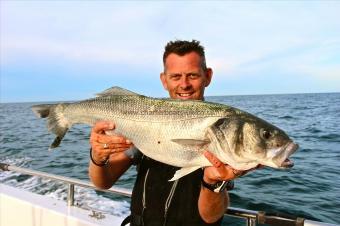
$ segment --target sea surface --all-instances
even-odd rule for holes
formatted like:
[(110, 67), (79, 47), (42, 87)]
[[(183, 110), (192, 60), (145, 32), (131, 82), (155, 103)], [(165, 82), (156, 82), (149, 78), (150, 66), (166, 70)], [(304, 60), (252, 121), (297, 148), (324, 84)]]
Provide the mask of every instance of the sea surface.
[[(255, 171), (235, 180), (235, 189), (230, 192), (231, 206), (241, 208), (287, 214), (324, 222), (340, 224), (340, 99), (340, 93), (326, 93), (320, 94), (255, 95), (243, 96), (226, 96), (206, 97), (207, 101), (217, 102), (233, 106), (259, 116), (284, 130), (300, 145), (300, 149), (291, 157), (295, 164), (294, 168), (287, 170), (281, 170), (266, 168)], [(90, 126), (76, 125), (68, 132), (60, 147), (52, 151), (48, 151), (48, 147), (55, 137), (46, 130), (45, 120), (37, 119), (29, 107), (35, 103), (1, 103), (0, 108), (0, 162), (50, 173), (88, 181), (89, 141)], [(111, 195), (89, 189), (76, 187), (76, 204), (85, 208), (92, 208), (123, 217), (129, 215), (129, 199), (116, 195)], [(42, 194), (62, 200), (66, 200), (67, 187), (63, 184), (45, 179), (23, 175), (17, 173), (0, 171), (0, 183), (17, 187), (40, 194)], [(132, 189), (135, 179), (136, 171), (133, 166), (116, 184), (122, 187)], [(243, 222), (238, 222), (229, 217), (224, 217), (224, 225), (242, 225)]]

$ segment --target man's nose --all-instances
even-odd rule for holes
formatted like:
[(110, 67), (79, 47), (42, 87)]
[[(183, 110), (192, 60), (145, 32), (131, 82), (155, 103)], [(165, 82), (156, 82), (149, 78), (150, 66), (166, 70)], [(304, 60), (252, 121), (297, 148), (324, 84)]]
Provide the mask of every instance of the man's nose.
[(180, 86), (182, 89), (186, 89), (190, 87), (190, 85), (189, 78), (186, 76), (182, 76), (180, 82)]

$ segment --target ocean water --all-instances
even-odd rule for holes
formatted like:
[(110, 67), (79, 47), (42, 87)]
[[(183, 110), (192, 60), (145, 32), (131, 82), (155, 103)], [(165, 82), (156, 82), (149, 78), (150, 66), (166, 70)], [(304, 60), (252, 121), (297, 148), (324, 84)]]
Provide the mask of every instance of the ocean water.
[[(254, 114), (268, 121), (284, 130), (300, 145), (300, 149), (291, 157), (295, 164), (294, 168), (287, 170), (281, 170), (266, 168), (253, 172), (235, 180), (235, 189), (230, 192), (231, 206), (248, 209), (283, 213), (323, 222), (340, 224), (340, 107), (340, 93), (329, 93), (327, 94), (252, 95), (248, 96), (227, 96), (207, 97), (206, 100), (230, 105)], [(77, 125), (70, 130), (64, 139), (61, 146), (55, 150), (48, 152), (48, 148), (54, 137), (47, 132), (45, 122), (35, 117), (29, 107), (35, 103), (1, 103), (0, 108), (0, 162), (12, 164), (18, 166), (55, 174), (84, 180), (88, 180), (89, 142), (90, 127), (82, 125)], [(129, 198), (94, 191), (94, 190), (76, 187), (76, 204), (85, 208), (92, 208), (123, 217), (129, 215)], [(63, 184), (45, 179), (23, 175), (17, 173), (0, 171), (0, 183), (18, 187), (26, 190), (56, 198), (62, 200), (66, 200), (67, 187)], [(135, 178), (135, 168), (132, 167), (117, 183), (118, 186), (132, 189)], [(223, 225), (242, 225), (242, 222), (236, 221), (229, 217), (225, 217)]]

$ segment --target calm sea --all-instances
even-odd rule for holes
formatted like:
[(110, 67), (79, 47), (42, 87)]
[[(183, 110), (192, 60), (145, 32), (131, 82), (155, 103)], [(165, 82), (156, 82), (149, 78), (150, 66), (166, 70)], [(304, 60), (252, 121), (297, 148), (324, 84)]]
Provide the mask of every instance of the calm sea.
[[(295, 163), (294, 169), (286, 170), (276, 170), (267, 168), (256, 171), (236, 180), (234, 190), (230, 192), (231, 206), (249, 209), (283, 213), (320, 221), (340, 224), (340, 93), (323, 94), (260, 95), (246, 96), (229, 96), (207, 97), (208, 101), (218, 102), (236, 107), (254, 114), (270, 122), (286, 131), (301, 147), (291, 158)], [(48, 147), (53, 139), (53, 135), (47, 133), (44, 120), (36, 119), (29, 107), (35, 103), (7, 103), (0, 105), (0, 162), (12, 164), (41, 171), (79, 179), (88, 180), (89, 127), (79, 125), (72, 128), (63, 140), (61, 147), (53, 151), (48, 151)], [(77, 204), (86, 208), (93, 208), (108, 212), (122, 217), (129, 214), (129, 199), (117, 196), (82, 188), (76, 188), (76, 194)], [(66, 186), (49, 180), (32, 177), (10, 172), (0, 172), (0, 183), (14, 186), (37, 193), (64, 200), (66, 199)], [(117, 185), (127, 188), (132, 188), (135, 178), (135, 169), (131, 168), (120, 180)], [(225, 217), (224, 224), (231, 221), (229, 217)]]

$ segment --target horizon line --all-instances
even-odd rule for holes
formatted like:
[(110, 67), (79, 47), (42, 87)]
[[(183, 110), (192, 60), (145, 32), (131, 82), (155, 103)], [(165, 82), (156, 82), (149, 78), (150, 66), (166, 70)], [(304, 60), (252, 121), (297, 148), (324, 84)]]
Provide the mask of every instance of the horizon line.
[[(331, 92), (312, 92), (292, 93), (281, 93), (255, 94), (237, 94), (217, 95), (206, 95), (205, 98), (214, 97), (221, 97), (226, 96), (224, 97), (231, 96), (257, 96), (282, 95), (296, 95), (315, 94), (340, 94), (340, 91), (333, 91), (335, 92), (329, 91)], [(30, 103), (40, 103), (45, 102), (43, 103), (50, 102), (74, 102), (89, 99), (91, 98), (85, 98), (87, 99), (71, 100), (49, 100), (43, 101), (45, 100), (37, 101), (33, 101), (35, 100), (29, 101), (16, 101), (12, 102), (0, 101), (0, 104), (11, 104)], [(169, 98), (167, 97), (161, 96), (159, 97), (149, 97), (152, 98)]]

